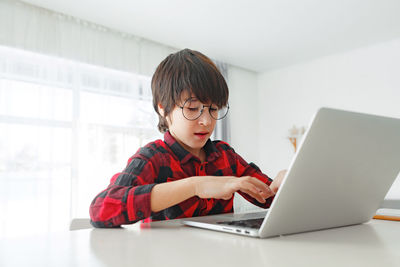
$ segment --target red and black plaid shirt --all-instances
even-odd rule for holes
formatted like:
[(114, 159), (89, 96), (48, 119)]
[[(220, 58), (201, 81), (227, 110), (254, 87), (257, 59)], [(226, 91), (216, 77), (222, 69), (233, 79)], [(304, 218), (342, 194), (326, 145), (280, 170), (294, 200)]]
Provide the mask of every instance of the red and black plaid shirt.
[[(206, 161), (201, 163), (200, 159), (186, 150), (174, 139), (170, 133), (166, 132), (163, 140), (156, 140), (139, 149), (128, 161), (127, 167), (120, 173), (115, 174), (107, 188), (95, 197), (90, 206), (91, 224), (96, 227), (116, 227), (121, 225), (134, 223), (140, 220), (164, 220), (224, 213), (233, 212), (233, 196), (230, 200), (214, 199), (202, 199), (196, 196), (190, 198), (176, 205), (158, 212), (152, 212), (150, 202), (151, 190), (156, 184), (174, 181), (194, 176), (253, 176), (269, 185), (272, 181), (267, 175), (263, 174), (255, 164), (247, 162), (241, 157), (225, 142), (208, 140), (204, 147), (206, 154)], [(239, 191), (242, 196), (253, 204), (267, 209), (271, 204), (273, 197), (271, 197), (263, 204), (246, 194)]]

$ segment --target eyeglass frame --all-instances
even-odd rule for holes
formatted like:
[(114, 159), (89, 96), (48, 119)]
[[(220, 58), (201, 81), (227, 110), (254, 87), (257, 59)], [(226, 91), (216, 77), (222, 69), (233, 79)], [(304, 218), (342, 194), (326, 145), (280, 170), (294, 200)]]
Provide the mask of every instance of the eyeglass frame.
[(200, 112), (199, 116), (193, 119), (188, 119), (185, 115), (183, 110), (186, 104), (186, 102), (192, 99), (195, 99), (192, 97), (190, 98), (189, 98), (184, 102), (183, 106), (181, 106), (177, 104), (178, 107), (181, 108), (182, 112), (182, 114), (184, 117), (186, 119), (190, 121), (194, 121), (201, 117), (201, 116), (203, 113), (205, 107), (208, 107), (209, 113), (211, 118), (215, 120), (220, 120), (224, 119), (227, 115), (229, 111), (229, 103), (227, 103), (227, 107), (226, 105), (227, 110), (224, 116), (220, 118), (216, 119), (215, 119), (211, 113), (210, 109), (212, 105), (204, 105), (203, 103), (203, 106)]

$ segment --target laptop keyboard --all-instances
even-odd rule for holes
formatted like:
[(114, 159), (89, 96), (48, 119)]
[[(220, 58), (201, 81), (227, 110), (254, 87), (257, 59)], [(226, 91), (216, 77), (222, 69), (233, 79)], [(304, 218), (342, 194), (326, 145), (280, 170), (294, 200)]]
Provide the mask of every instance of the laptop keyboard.
[(234, 221), (231, 221), (217, 222), (217, 224), (220, 224), (234, 226), (244, 227), (258, 229), (260, 228), (264, 219), (265, 218), (258, 218), (256, 219), (250, 219)]

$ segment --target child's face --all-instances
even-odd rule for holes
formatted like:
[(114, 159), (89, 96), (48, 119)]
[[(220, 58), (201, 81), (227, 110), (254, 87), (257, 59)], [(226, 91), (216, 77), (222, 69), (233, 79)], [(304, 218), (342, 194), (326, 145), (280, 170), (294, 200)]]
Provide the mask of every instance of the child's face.
[(214, 130), (216, 124), (216, 120), (211, 117), (208, 107), (204, 107), (204, 109), (200, 117), (194, 120), (188, 120), (183, 114), (182, 110), (179, 106), (183, 107), (186, 100), (190, 98), (194, 100), (193, 105), (201, 108), (203, 105), (207, 106), (212, 103), (202, 103), (198, 100), (196, 100), (196, 97), (184, 91), (181, 96), (181, 100), (178, 107), (178, 104), (167, 117), (168, 124), (169, 130), (172, 136), (187, 150), (193, 154), (198, 155), (198, 154), (209, 138)]

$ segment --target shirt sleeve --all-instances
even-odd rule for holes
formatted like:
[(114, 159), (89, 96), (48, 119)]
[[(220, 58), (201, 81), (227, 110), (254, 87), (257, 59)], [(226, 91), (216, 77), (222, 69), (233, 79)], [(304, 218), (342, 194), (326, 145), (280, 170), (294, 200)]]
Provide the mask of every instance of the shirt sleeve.
[(152, 189), (155, 185), (155, 177), (157, 177), (157, 172), (150, 160), (138, 157), (134, 157), (129, 160), (126, 168), (121, 172), (114, 175), (111, 179), (109, 186), (95, 197), (90, 206), (89, 212), (91, 219), (91, 224), (95, 227), (118, 227), (123, 224), (131, 224), (151, 216), (151, 193)]
[[(252, 163), (253, 162), (248, 163), (239, 155), (235, 153), (236, 160), (237, 176), (240, 177), (245, 176), (249, 176), (254, 177), (267, 184), (268, 185), (270, 185), (273, 180), (263, 173), (256, 164)], [(242, 196), (248, 201), (253, 204), (263, 208), (269, 208), (274, 198), (274, 196), (271, 197), (267, 199), (265, 203), (261, 203), (259, 202), (255, 199), (247, 194), (240, 191), (238, 193)]]

